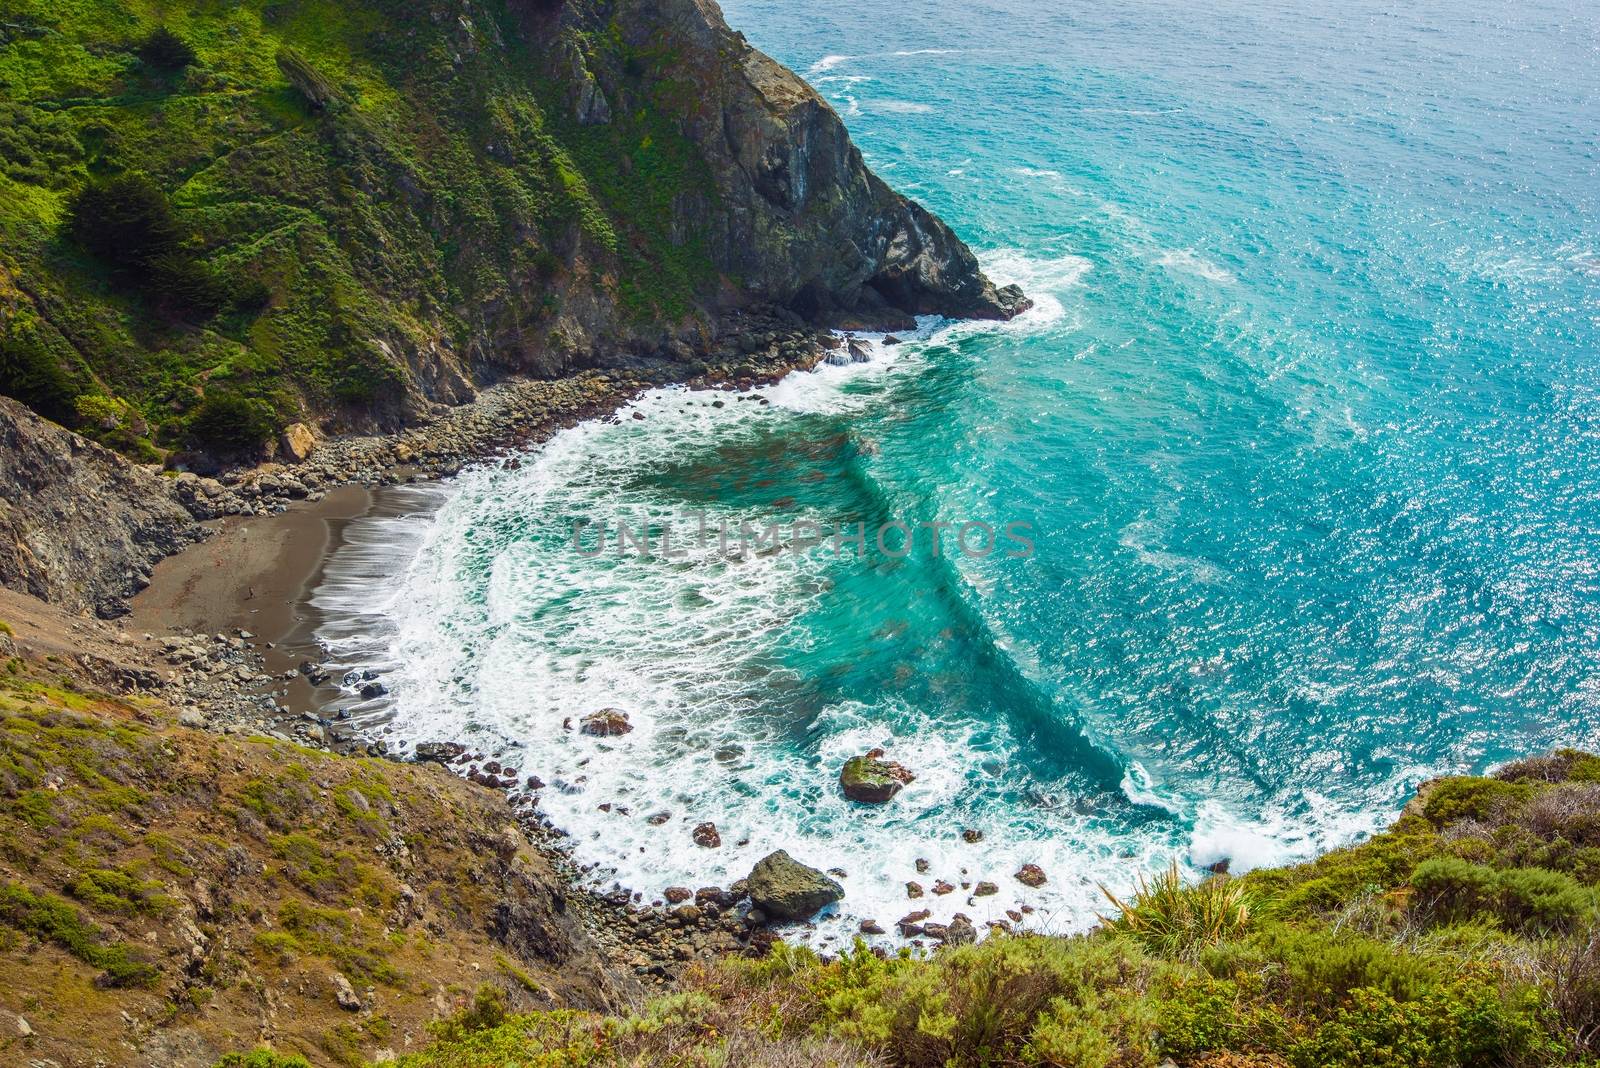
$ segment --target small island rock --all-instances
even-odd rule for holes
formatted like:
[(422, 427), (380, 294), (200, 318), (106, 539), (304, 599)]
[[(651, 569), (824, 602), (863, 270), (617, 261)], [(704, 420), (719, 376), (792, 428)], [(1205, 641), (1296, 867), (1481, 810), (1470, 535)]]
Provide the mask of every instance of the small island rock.
[(626, 712), (615, 708), (605, 708), (584, 716), (580, 722), (580, 733), (601, 737), (619, 736), (631, 732), (633, 728)]
[(840, 771), (840, 785), (846, 797), (855, 802), (866, 804), (883, 804), (893, 798), (905, 784), (914, 781), (915, 775), (897, 762), (882, 759), (883, 750), (875, 749), (864, 755), (853, 758), (846, 762)]

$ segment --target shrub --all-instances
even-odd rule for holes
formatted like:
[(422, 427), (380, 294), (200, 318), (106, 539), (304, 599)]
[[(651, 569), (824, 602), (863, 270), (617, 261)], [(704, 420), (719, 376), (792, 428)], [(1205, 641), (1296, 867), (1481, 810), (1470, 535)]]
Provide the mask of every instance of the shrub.
[(106, 972), (102, 979), (107, 986), (122, 987), (149, 985), (159, 979), (159, 970), (136, 958), (124, 943), (107, 943), (99, 930), (83, 919), (78, 910), (62, 899), (48, 894), (36, 894), (17, 884), (3, 882), (0, 886), (0, 921), (37, 938), (55, 943), (73, 956)]
[(1550, 753), (1509, 762), (1494, 772), (1494, 778), (1515, 782), (1555, 783), (1569, 781), (1600, 782), (1600, 757), (1574, 749), (1561, 749)]
[(1517, 823), (1539, 837), (1548, 840), (1560, 839), (1576, 846), (1600, 846), (1600, 782), (1568, 781), (1541, 790), (1519, 809), (1516, 815)]
[(1512, 928), (1533, 932), (1568, 929), (1593, 903), (1593, 895), (1568, 875), (1539, 868), (1496, 869), (1455, 858), (1438, 858), (1419, 865), (1412, 878), (1417, 908), (1437, 920), (1452, 922), (1490, 914)]
[(1375, 988), (1400, 1001), (1413, 1001), (1444, 982), (1447, 976), (1431, 960), (1392, 943), (1357, 934), (1322, 929), (1308, 930), (1279, 925), (1264, 930), (1256, 939), (1267, 957), (1278, 963), (1287, 988), (1288, 1003), (1305, 1012), (1323, 1013), (1343, 1002), (1351, 991), (1362, 988)]
[(181, 37), (166, 27), (162, 25), (150, 33), (139, 45), (136, 51), (145, 64), (154, 69), (165, 72), (176, 72), (194, 64), (198, 58), (192, 47)]
[(1353, 990), (1348, 1004), (1343, 1006), (1308, 1039), (1298, 1044), (1291, 1053), (1293, 1064), (1306, 1068), (1488, 1068), (1504, 1064), (1512, 1053), (1531, 1062), (1557, 1051), (1539, 1019), (1536, 1001), (1523, 991), (1504, 1001), (1492, 981), (1476, 976), (1413, 1001), (1402, 1001), (1383, 991), (1369, 988)]
[(146, 175), (132, 174), (87, 183), (69, 203), (66, 230), (79, 245), (110, 267), (115, 282), (145, 295), (170, 314), (198, 313), (208, 316), (232, 304), (241, 304), (258, 296), (249, 285), (240, 286), (237, 299), (232, 285), (183, 245), (181, 226), (166, 194)]
[(91, 182), (84, 186), (68, 204), (67, 230), (79, 245), (113, 268), (114, 273), (128, 281), (133, 275), (151, 270), (158, 259), (172, 255), (179, 247), (181, 230), (166, 194), (146, 175), (134, 173)]
[(69, 426), (74, 422), (76, 401), (83, 389), (65, 362), (66, 354), (40, 334), (37, 325), (15, 322), (0, 335), (0, 392), (21, 402), (47, 418)]
[(278, 418), (270, 405), (263, 401), (229, 392), (209, 393), (190, 417), (187, 427), (190, 443), (197, 448), (222, 455), (253, 454), (278, 432)]
[(1592, 924), (1572, 938), (1546, 943), (1541, 949), (1538, 959), (1539, 970), (1544, 979), (1552, 1010), (1576, 1049), (1586, 1054), (1600, 1054), (1600, 925)]
[(471, 1004), (453, 1016), (432, 1022), (429, 1026), (430, 1033), (438, 1040), (446, 1042), (459, 1042), (474, 1033), (499, 1027), (505, 1023), (507, 1016), (503, 991), (495, 985), (486, 982), (480, 984), (475, 991)]
[(1441, 827), (1453, 822), (1466, 819), (1489, 821), (1502, 809), (1527, 798), (1532, 791), (1528, 785), (1498, 779), (1470, 776), (1446, 779), (1436, 784), (1428, 794), (1423, 806), (1423, 815), (1435, 825)]
[(1192, 959), (1201, 949), (1241, 935), (1250, 927), (1253, 899), (1243, 884), (1221, 877), (1209, 879), (1194, 887), (1186, 887), (1175, 860), (1167, 870), (1148, 881), (1141, 875), (1133, 898), (1126, 903), (1102, 886), (1101, 891), (1120, 912), (1114, 919), (1100, 918), (1110, 928), (1133, 937), (1153, 951), (1171, 958)]

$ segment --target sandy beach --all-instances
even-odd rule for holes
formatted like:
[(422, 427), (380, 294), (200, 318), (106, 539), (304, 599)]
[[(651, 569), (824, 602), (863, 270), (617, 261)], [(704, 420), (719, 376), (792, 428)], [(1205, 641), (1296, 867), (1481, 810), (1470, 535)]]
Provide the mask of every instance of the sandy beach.
[[(317, 620), (308, 599), (330, 554), (337, 549), (346, 524), (368, 513), (382, 494), (356, 484), (336, 487), (318, 501), (298, 502), (278, 515), (227, 519), (212, 537), (159, 563), (148, 587), (134, 598), (128, 628), (157, 635), (185, 629), (200, 633), (243, 631), (263, 657), (268, 671), (280, 677), (306, 659), (319, 659), (314, 633)], [(284, 702), (295, 712), (316, 708), (334, 692), (321, 693), (301, 676), (290, 681)]]

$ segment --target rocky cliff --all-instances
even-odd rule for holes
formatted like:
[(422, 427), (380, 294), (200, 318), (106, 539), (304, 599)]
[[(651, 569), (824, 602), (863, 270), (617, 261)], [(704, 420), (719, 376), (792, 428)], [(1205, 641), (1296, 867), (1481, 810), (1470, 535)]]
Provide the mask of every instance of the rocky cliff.
[(0, 390), (122, 452), (152, 460), (171, 450), (250, 453), (285, 424), (305, 421), (331, 432), (410, 425), (505, 375), (560, 376), (581, 368), (669, 358), (688, 371), (752, 310), (803, 326), (900, 327), (915, 313), (1007, 318), (1026, 303), (1015, 289), (995, 290), (963, 243), (939, 219), (892, 191), (867, 169), (837, 116), (808, 85), (731, 32), (710, 0), (379, 0), (161, 4), (111, 3), (95, 9), (16, 0), (0, 35)]
[(76, 610), (109, 614), (120, 609), (125, 599), (148, 582), (150, 570), (158, 560), (199, 539), (202, 533), (191, 512), (179, 503), (173, 484), (123, 457), (35, 415), (19, 403), (0, 396), (0, 584)]

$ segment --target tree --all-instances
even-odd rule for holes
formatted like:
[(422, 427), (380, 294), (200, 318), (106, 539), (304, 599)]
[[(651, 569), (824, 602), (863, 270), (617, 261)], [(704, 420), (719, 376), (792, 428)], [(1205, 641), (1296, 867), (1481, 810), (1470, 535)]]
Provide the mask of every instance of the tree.
[(163, 72), (176, 72), (194, 64), (198, 58), (192, 47), (181, 37), (164, 26), (160, 26), (149, 34), (137, 48), (137, 53), (147, 66)]
[(173, 255), (179, 248), (181, 231), (166, 194), (143, 174), (129, 174), (87, 184), (69, 204), (67, 223), (68, 231), (77, 243), (113, 268), (118, 275), (137, 277), (162, 258)]

